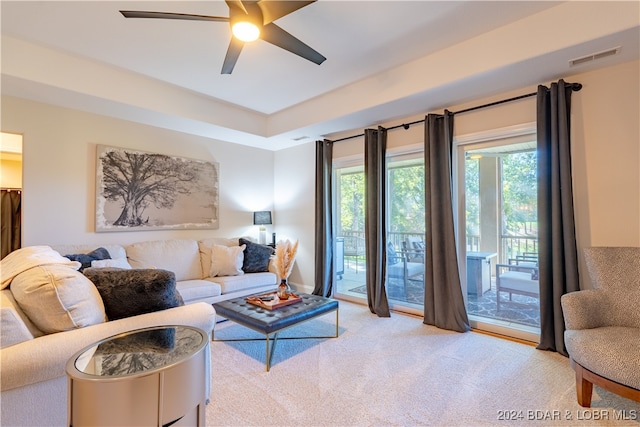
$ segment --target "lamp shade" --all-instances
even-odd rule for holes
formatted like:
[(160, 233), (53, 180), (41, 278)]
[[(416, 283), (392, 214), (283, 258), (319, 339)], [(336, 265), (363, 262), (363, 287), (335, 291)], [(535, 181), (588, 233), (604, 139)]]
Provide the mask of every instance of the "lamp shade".
[(272, 224), (272, 220), (271, 211), (257, 211), (255, 212), (254, 213), (253, 220), (253, 224), (256, 225), (263, 225)]

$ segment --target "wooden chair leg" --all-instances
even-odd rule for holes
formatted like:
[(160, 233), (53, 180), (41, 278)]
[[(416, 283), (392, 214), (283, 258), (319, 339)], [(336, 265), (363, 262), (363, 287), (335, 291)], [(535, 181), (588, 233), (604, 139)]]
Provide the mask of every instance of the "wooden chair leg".
[(593, 388), (593, 384), (587, 380), (583, 376), (584, 372), (584, 368), (576, 362), (575, 366), (576, 384), (577, 402), (583, 407), (589, 408), (591, 404), (592, 394)]

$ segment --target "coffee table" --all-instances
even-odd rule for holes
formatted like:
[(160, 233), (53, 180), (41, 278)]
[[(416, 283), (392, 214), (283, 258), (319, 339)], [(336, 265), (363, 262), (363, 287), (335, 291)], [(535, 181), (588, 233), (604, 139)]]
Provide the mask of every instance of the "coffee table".
[[(337, 300), (320, 296), (298, 293), (303, 301), (297, 303), (269, 310), (247, 302), (244, 296), (213, 304), (217, 314), (227, 319), (265, 335), (266, 349), (266, 370), (269, 371), (279, 332), (322, 315), (335, 311), (336, 315), (335, 330), (335, 336), (307, 336), (279, 338), (287, 339), (337, 338), (339, 334), (338, 305)], [(214, 330), (213, 341), (245, 341), (258, 340), (250, 338), (230, 339), (216, 339)]]

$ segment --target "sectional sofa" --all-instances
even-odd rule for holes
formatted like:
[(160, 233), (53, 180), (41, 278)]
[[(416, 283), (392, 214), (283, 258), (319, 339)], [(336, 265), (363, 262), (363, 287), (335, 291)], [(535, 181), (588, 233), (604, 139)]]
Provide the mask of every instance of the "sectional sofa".
[(175, 274), (177, 288), (185, 303), (206, 302), (211, 304), (219, 301), (273, 289), (277, 280), (276, 275), (270, 271), (270, 248), (255, 243), (248, 237), (233, 238), (179, 239), (144, 241), (127, 245), (55, 245), (51, 247), (62, 255), (86, 254), (100, 246), (107, 249), (112, 260), (105, 260), (103, 265), (131, 268), (156, 268), (171, 271)]
[[(0, 296), (0, 379), (1, 425), (62, 426), (67, 424), (67, 403), (68, 383), (65, 366), (69, 358), (78, 351), (102, 339), (135, 329), (164, 325), (185, 325), (197, 327), (211, 334), (216, 322), (216, 314), (212, 303), (233, 297), (275, 289), (276, 275), (268, 271), (270, 248), (252, 243), (247, 239), (232, 239), (216, 238), (198, 241), (182, 239), (149, 241), (126, 245), (72, 245), (23, 248), (27, 255), (24, 260), (10, 255), (2, 260)], [(154, 285), (161, 280), (167, 283), (161, 303), (172, 302), (150, 313), (139, 307), (142, 314), (113, 318), (105, 297), (88, 277), (99, 277), (101, 273), (126, 274), (131, 268), (130, 275), (139, 274)], [(112, 286), (126, 286), (127, 281), (116, 281)], [(209, 372), (204, 372), (208, 383)]]

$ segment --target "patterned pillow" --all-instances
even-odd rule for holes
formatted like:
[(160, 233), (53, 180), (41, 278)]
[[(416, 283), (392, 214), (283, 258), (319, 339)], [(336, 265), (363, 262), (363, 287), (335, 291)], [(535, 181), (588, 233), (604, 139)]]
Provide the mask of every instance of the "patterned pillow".
[(242, 269), (245, 273), (268, 272), (269, 268), (269, 263), (271, 256), (276, 252), (273, 248), (268, 246), (255, 243), (243, 238), (239, 238), (239, 245), (246, 245), (246, 249), (244, 251), (244, 259)]

